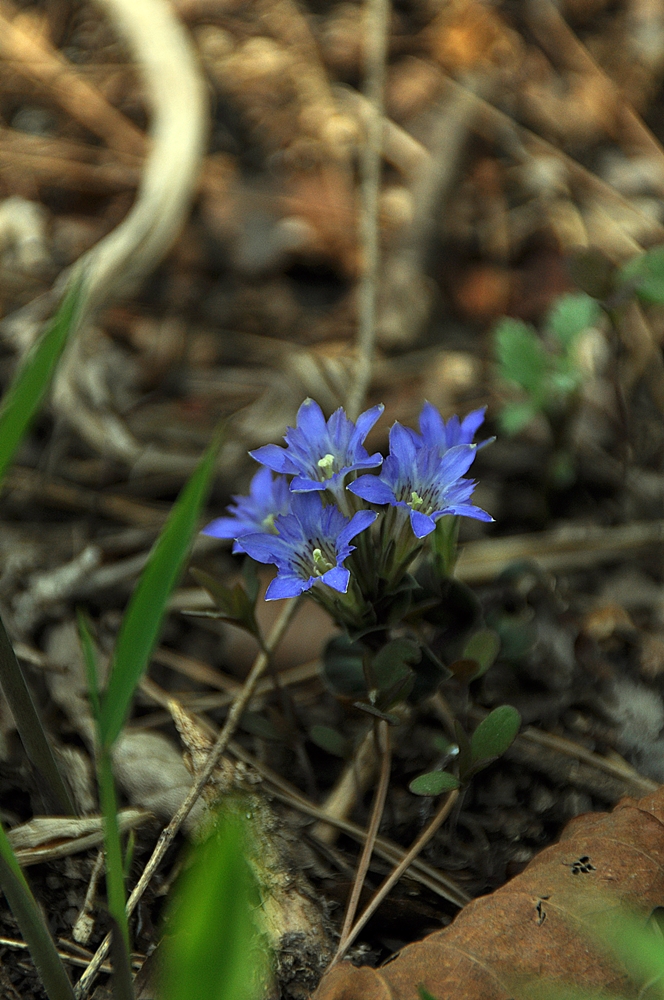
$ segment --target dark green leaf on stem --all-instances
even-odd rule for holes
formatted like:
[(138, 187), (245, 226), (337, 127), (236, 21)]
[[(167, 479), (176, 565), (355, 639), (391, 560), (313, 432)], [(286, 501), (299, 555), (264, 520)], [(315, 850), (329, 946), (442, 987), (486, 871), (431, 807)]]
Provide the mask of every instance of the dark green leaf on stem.
[(546, 376), (550, 366), (550, 359), (544, 346), (535, 331), (520, 320), (506, 318), (499, 323), (495, 332), (496, 355), (501, 367), (501, 373), (504, 378), (515, 383), (525, 390), (536, 402), (542, 399)]
[(565, 349), (569, 349), (582, 332), (592, 326), (598, 321), (600, 314), (598, 303), (590, 296), (582, 292), (574, 294), (566, 294), (559, 297), (549, 313), (546, 324), (556, 336)]
[(646, 302), (660, 304), (664, 303), (664, 246), (660, 245), (645, 253), (630, 260), (620, 271), (620, 279), (622, 283), (630, 284), (638, 296)]
[(520, 713), (513, 706), (504, 705), (493, 710), (476, 728), (471, 739), (471, 754), (473, 763), (501, 756), (510, 746), (518, 733), (521, 723)]
[(500, 650), (500, 637), (496, 631), (486, 628), (474, 633), (467, 642), (463, 650), (463, 659), (477, 660), (479, 667), (479, 671), (473, 679), (483, 675), (493, 665)]
[(386, 692), (411, 675), (410, 666), (419, 663), (422, 655), (422, 650), (418, 643), (406, 638), (398, 638), (389, 642), (376, 653), (371, 664), (372, 680), (379, 692)]
[(423, 796), (436, 796), (444, 792), (453, 790), (460, 787), (459, 779), (447, 772), (443, 771), (433, 771), (421, 775), (410, 782), (409, 788), (412, 793)]
[(331, 754), (345, 759), (348, 754), (350, 747), (349, 740), (341, 733), (337, 730), (331, 727), (323, 725), (313, 725), (309, 731), (309, 738), (316, 745), (327, 752)]
[(240, 583), (236, 583), (233, 587), (229, 587), (203, 570), (193, 567), (189, 571), (194, 578), (210, 595), (220, 612), (216, 617), (240, 627), (256, 638), (260, 638), (260, 631), (255, 616), (255, 602)]
[(346, 636), (342, 635), (333, 638), (327, 643), (323, 655), (323, 675), (327, 685), (335, 696), (354, 698), (366, 693), (366, 686), (363, 665), (365, 650), (361, 643), (351, 642)]

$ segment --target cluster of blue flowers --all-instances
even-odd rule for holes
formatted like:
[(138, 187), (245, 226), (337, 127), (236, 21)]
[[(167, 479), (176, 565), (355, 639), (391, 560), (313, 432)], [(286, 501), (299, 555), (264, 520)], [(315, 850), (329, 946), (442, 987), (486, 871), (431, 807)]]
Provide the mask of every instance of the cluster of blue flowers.
[(386, 507), (391, 516), (384, 518), (379, 543), (361, 549), (375, 564), (363, 575), (366, 580), (376, 573), (396, 583), (389, 566), (374, 557), (377, 551), (389, 550), (401, 573), (443, 516), (460, 515), (491, 522), (491, 516), (470, 502), (476, 482), (465, 478), (479, 448), (472, 440), (484, 419), (485, 408), (471, 412), (462, 422), (455, 416), (445, 422), (433, 405), (425, 402), (419, 418), (419, 433), (396, 422), (389, 432), (389, 455), (368, 454), (363, 443), (385, 408), (376, 405), (351, 422), (341, 407), (326, 421), (319, 404), (307, 398), (298, 411), (296, 428), (288, 428), (285, 438), (286, 448), (270, 444), (249, 453), (263, 466), (252, 479), (249, 497), (235, 496), (226, 516), (215, 520), (204, 529), (205, 534), (234, 540), (233, 552), (244, 552), (261, 563), (276, 565), (278, 572), (266, 591), (266, 600), (297, 596), (308, 591), (326, 605), (353, 589), (352, 573), (344, 564), (357, 547), (349, 543), (370, 528), (380, 515), (372, 507)]

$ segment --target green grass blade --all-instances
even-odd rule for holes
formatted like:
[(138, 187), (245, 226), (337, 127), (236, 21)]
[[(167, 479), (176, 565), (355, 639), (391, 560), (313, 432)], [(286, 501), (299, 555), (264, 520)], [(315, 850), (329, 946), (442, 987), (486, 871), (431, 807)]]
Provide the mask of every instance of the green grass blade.
[(98, 669), (97, 654), (87, 616), (81, 609), (77, 609), (77, 619), (79, 635), (85, 665), (88, 694), (94, 718), (98, 727), (100, 719), (100, 698), (98, 680)]
[(98, 755), (97, 770), (101, 811), (104, 819), (104, 836), (106, 859), (106, 874), (108, 909), (120, 933), (127, 955), (129, 952), (129, 937), (126, 910), (126, 900), (123, 857), (117, 814), (117, 803), (109, 748), (101, 747)]
[[(132, 983), (128, 925), (126, 910), (125, 869), (117, 813), (117, 803), (109, 749), (100, 741), (96, 762), (96, 766), (100, 803), (104, 824), (104, 835), (108, 908), (113, 925), (112, 940), (113, 964), (114, 968), (113, 989), (115, 1000), (133, 1000), (134, 994)], [(85, 663), (89, 697), (99, 736), (100, 706), (97, 654), (90, 627), (85, 613), (80, 608), (77, 612), (79, 634)]]
[(195, 849), (193, 857), (177, 883), (169, 911), (167, 931), (162, 943), (161, 986), (159, 993), (161, 1000), (190, 1000), (197, 998), (208, 1000), (255, 1000), (266, 995), (267, 954), (264, 942), (255, 921), (260, 909), (260, 897), (255, 878), (246, 860), (249, 831), (244, 808), (230, 810), (220, 817), (210, 837)]
[(179, 496), (147, 563), (125, 613), (116, 644), (109, 683), (101, 705), (100, 736), (103, 746), (110, 747), (118, 736), (127, 716), (135, 687), (147, 665), (158, 638), (168, 599), (182, 572), (198, 527), (199, 519), (207, 498), (222, 437), (220, 428), (197, 468)]
[(131, 956), (124, 946), (121, 934), (116, 923), (111, 916), (112, 931), (110, 948), (113, 971), (111, 979), (113, 1000), (135, 1000), (135, 993), (131, 965)]
[(3, 623), (0, 618), (0, 685), (10, 707), (22, 742), (29, 758), (44, 780), (55, 807), (65, 815), (76, 815), (76, 809), (68, 790), (62, 777), (24, 677)]
[(36, 966), (49, 1000), (74, 1000), (74, 991), (47, 927), (37, 904), (18, 864), (4, 830), (0, 823), (0, 885), (10, 907), (18, 923)]
[(0, 409), (0, 483), (4, 476), (22, 439), (40, 406), (48, 388), (60, 357), (71, 332), (76, 326), (83, 294), (80, 280), (69, 289), (56, 314), (46, 331), (30, 351), (15, 376), (2, 402)]

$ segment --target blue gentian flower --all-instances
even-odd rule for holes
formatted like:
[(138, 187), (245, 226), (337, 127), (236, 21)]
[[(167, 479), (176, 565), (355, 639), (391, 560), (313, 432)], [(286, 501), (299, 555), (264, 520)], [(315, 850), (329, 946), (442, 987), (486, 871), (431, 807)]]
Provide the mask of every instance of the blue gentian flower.
[(344, 516), (335, 505), (324, 506), (319, 493), (299, 493), (292, 497), (290, 513), (275, 518), (276, 535), (265, 533), (250, 534), (242, 537), (243, 548), (253, 558), (262, 563), (272, 563), (277, 566), (278, 574), (268, 587), (265, 599), (270, 600), (298, 596), (320, 582), (343, 594), (349, 590), (350, 572), (342, 564), (355, 547), (349, 544), (352, 539), (371, 525), (378, 515), (368, 510), (361, 510), (350, 519)]
[(231, 516), (218, 518), (214, 520), (203, 529), (202, 533), (213, 537), (235, 539), (232, 552), (236, 553), (245, 551), (241, 541), (242, 537), (250, 533), (274, 531), (274, 521), (277, 516), (288, 512), (291, 496), (286, 478), (282, 476), (273, 477), (269, 469), (261, 468), (254, 476), (251, 482), (249, 496), (233, 496), (234, 503), (228, 505), (227, 509)]
[[(471, 412), (461, 422), (458, 416), (454, 415), (446, 421), (442, 417), (437, 409), (428, 401), (423, 404), (419, 419), (420, 435), (410, 428), (405, 428), (417, 446), (436, 448), (441, 456), (448, 450), (453, 447), (464, 444), (471, 444), (475, 434), (483, 422), (486, 410), (486, 406)], [(491, 442), (494, 438), (490, 438), (478, 445), (478, 449)]]
[(417, 538), (423, 538), (434, 530), (436, 520), (445, 515), (462, 515), (485, 521), (494, 520), (489, 514), (468, 502), (476, 485), (474, 481), (461, 478), (473, 462), (477, 449), (475, 445), (465, 443), (451, 446), (441, 457), (438, 446), (417, 445), (408, 429), (396, 422), (390, 430), (390, 453), (384, 461), (380, 475), (363, 475), (347, 487), (352, 492), (373, 504), (387, 504), (408, 510), (412, 529)]
[(335, 411), (327, 422), (319, 405), (310, 398), (303, 402), (298, 411), (296, 428), (289, 427), (285, 436), (286, 449), (271, 443), (250, 453), (254, 459), (276, 472), (295, 476), (289, 486), (294, 493), (329, 489), (338, 496), (343, 507), (343, 479), (347, 474), (357, 470), (378, 467), (382, 462), (382, 456), (378, 452), (370, 456), (362, 444), (383, 411), (383, 405), (376, 406), (362, 413), (355, 423), (349, 419), (341, 408)]

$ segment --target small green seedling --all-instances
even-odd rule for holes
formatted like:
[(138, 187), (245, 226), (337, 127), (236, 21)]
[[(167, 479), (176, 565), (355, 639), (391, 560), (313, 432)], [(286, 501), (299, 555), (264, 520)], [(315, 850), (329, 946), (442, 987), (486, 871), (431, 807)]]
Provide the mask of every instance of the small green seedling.
[[(436, 795), (467, 785), (474, 776), (505, 753), (515, 739), (521, 724), (521, 718), (517, 710), (509, 705), (503, 705), (493, 710), (478, 726), (470, 738), (458, 721), (454, 722), (458, 751), (455, 755), (458, 774), (453, 774), (445, 770), (437, 770), (424, 773), (410, 782), (409, 789), (415, 794), (427, 796)], [(450, 756), (448, 747), (445, 755)]]
[(596, 324), (600, 316), (599, 304), (591, 297), (583, 292), (561, 296), (550, 311), (544, 326), (545, 335), (541, 337), (533, 327), (517, 319), (504, 318), (495, 329), (495, 347), (501, 378), (519, 389), (520, 396), (505, 405), (500, 417), (502, 428), (508, 434), (518, 433), (541, 412), (550, 420), (556, 420), (565, 412), (583, 380), (583, 373), (578, 363), (576, 349), (580, 335), (587, 329)]

